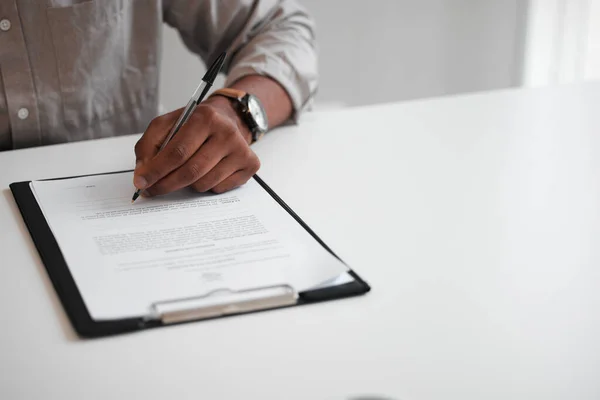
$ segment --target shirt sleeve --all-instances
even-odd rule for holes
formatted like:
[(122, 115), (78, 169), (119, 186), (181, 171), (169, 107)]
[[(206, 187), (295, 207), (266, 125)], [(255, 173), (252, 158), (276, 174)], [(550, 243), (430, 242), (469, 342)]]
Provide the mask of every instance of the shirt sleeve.
[(225, 66), (228, 85), (247, 75), (257, 74), (270, 77), (278, 82), (287, 92), (294, 107), (293, 120), (296, 122), (302, 111), (310, 105), (318, 84), (317, 53), (314, 22), (305, 9), (293, 0), (164, 0), (164, 21), (178, 30), (186, 46), (201, 57), (205, 63), (210, 63), (223, 51), (228, 51), (228, 61)]

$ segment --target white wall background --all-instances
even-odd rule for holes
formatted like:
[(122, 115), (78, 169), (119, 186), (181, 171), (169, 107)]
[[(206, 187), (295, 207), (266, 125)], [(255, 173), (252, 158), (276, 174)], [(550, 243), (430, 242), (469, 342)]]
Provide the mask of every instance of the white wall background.
[[(552, 84), (600, 77), (600, 0), (299, 0), (311, 11), (318, 24), (321, 82), (316, 106), (332, 104), (359, 105), (503, 88), (514, 86)], [(165, 27), (161, 97), (165, 110), (177, 108), (186, 102), (205, 68), (196, 57), (185, 50), (176, 33)]]
[(527, 32), (525, 50), (523, 82), (525, 86), (541, 86), (551, 84), (573, 83), (588, 80), (600, 79), (600, 0), (530, 0), (529, 12), (527, 22)]
[(343, 0), (301, 0), (312, 12), (317, 21), (320, 50), (321, 82), (319, 96), (320, 101), (341, 100), (351, 105), (409, 99), (507, 87), (519, 84), (522, 47), (523, 26), (526, 4), (523, 0), (391, 0), (351, 1)]

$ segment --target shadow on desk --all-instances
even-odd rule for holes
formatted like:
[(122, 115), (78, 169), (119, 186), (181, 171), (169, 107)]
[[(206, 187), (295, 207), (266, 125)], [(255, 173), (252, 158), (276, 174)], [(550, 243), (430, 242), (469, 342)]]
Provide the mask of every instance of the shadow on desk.
[(57, 317), (58, 317), (58, 322), (67, 340), (72, 341), (80, 341), (68, 318), (52, 284), (35, 246), (32, 240), (28, 230), (22, 218), (18, 207), (10, 190), (11, 189), (3, 189), (2, 193), (12, 212), (12, 217), (15, 222), (15, 226), (18, 226), (19, 231), (23, 238), (23, 242), (27, 244), (29, 250), (35, 262), (37, 269), (46, 291), (48, 300), (50, 301)]

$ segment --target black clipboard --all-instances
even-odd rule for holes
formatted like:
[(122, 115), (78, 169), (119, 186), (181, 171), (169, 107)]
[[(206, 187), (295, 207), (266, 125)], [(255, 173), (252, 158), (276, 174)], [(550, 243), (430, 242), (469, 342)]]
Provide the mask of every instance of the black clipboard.
[[(337, 299), (364, 294), (370, 291), (370, 286), (349, 268), (348, 273), (353, 277), (354, 281), (336, 286), (317, 289), (293, 294), (293, 298), (281, 293), (276, 294), (268, 301), (258, 304), (236, 307), (225, 313), (188, 313), (182, 317), (177, 315), (169, 320), (151, 319), (144, 317), (97, 321), (92, 318), (86, 307), (83, 299), (67, 265), (56, 240), (46, 220), (30, 187), (31, 181), (10, 183), (10, 188), (23, 218), (52, 283), (75, 330), (79, 336), (88, 338), (106, 336), (175, 324), (232, 316), (252, 312), (256, 312)], [(262, 179), (256, 175), (252, 177), (322, 246), (335, 257), (342, 261), (312, 230)], [(61, 180), (96, 175), (106, 175), (112, 173), (100, 173), (87, 175), (59, 178), (48, 180)], [(118, 171), (113, 173), (122, 173), (131, 171)]]

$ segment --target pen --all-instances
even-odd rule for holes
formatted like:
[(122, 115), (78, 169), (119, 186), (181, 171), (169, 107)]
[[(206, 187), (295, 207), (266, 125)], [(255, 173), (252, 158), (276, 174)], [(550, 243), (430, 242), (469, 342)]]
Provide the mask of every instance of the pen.
[[(223, 52), (211, 66), (204, 75), (201, 82), (197, 88), (176, 122), (163, 142), (158, 152), (162, 151), (172, 138), (187, 121), (198, 105), (203, 99), (213, 84), (224, 63), (226, 56), (226, 52)], [(135, 202), (141, 193), (141, 189), (137, 189), (133, 195), (131, 203)]]

